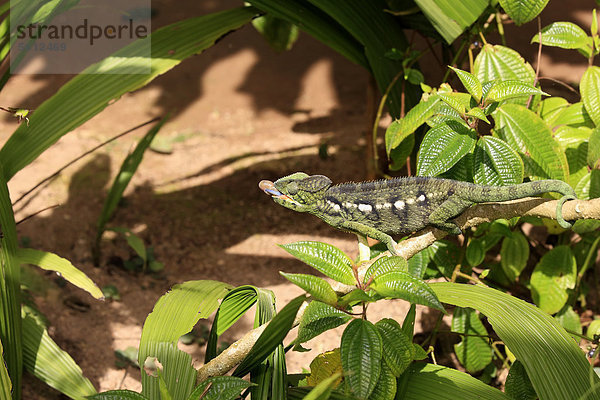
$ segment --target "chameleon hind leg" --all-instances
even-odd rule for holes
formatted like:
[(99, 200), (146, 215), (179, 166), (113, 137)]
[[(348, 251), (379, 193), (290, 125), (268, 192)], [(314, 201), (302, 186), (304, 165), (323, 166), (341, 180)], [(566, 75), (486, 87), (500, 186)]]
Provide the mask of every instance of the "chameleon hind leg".
[(455, 196), (451, 196), (445, 201), (429, 215), (429, 224), (450, 233), (457, 235), (461, 234), (462, 232), (460, 228), (452, 219), (456, 217), (469, 207), (475, 203), (469, 200)]
[(385, 244), (392, 255), (398, 255), (398, 254), (395, 248), (396, 244), (397, 244), (391, 236), (376, 229), (355, 221), (342, 221), (335, 226), (338, 228), (372, 238), (381, 242)]

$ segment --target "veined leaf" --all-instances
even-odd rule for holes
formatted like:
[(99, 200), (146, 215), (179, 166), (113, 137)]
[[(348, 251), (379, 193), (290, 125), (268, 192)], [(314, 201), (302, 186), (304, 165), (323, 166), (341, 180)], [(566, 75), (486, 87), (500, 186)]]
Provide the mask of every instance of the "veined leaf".
[(557, 116), (552, 126), (568, 125), (574, 127), (581, 127), (594, 128), (595, 126), (593, 121), (586, 109), (583, 102), (578, 102), (570, 105), (563, 109)]
[(517, 359), (512, 365), (506, 380), (505, 389), (505, 393), (513, 399), (534, 400), (538, 398), (538, 397), (530, 381), (526, 371), (522, 363)]
[(148, 397), (136, 392), (129, 390), (110, 390), (87, 397), (88, 400), (148, 400)]
[(300, 321), (296, 343), (303, 343), (313, 338), (330, 329), (335, 328), (348, 322), (353, 317), (333, 307), (318, 301), (311, 301), (305, 310)]
[(343, 252), (334, 246), (324, 243), (313, 241), (301, 241), (280, 246), (290, 254), (311, 266), (330, 278), (347, 285), (355, 285), (356, 281), (352, 271), (352, 260)]
[(87, 396), (95, 394), (96, 390), (88, 379), (83, 376), (81, 369), (75, 362), (70, 355), (60, 348), (50, 337), (45, 327), (33, 316), (23, 309), (23, 364), (26, 370), (48, 385), (73, 399), (83, 399)]
[(487, 117), (483, 109), (477, 106), (474, 107), (467, 111), (465, 115), (479, 119), (484, 121), (490, 124), (490, 122)]
[(587, 166), (592, 169), (600, 169), (600, 127), (596, 127), (592, 132), (589, 138), (587, 158)]
[[(496, 333), (505, 344), (523, 364), (535, 389), (541, 400), (571, 400), (575, 398), (600, 399), (600, 379), (595, 373), (578, 346), (556, 320), (535, 306), (517, 298), (491, 288), (481, 286), (451, 283), (434, 283), (430, 285), (442, 302), (462, 307), (475, 308), (485, 315)], [(411, 385), (415, 384), (414, 378), (411, 378)], [(454, 379), (452, 384), (459, 385)], [(468, 396), (454, 398), (472, 398)], [(484, 399), (494, 398), (483, 396)]]
[(312, 388), (310, 392), (301, 398), (304, 400), (325, 400), (330, 399), (331, 392), (333, 388), (337, 386), (338, 382), (341, 378), (341, 374), (342, 373), (338, 372), (329, 376), (325, 379)]
[[(164, 366), (175, 362), (178, 368), (165, 368), (162, 375), (168, 389), (174, 398), (186, 398), (192, 392), (196, 377), (196, 372), (191, 363), (191, 356), (179, 350), (177, 344), (179, 337), (191, 331), (200, 318), (207, 318), (217, 309), (219, 302), (227, 293), (231, 289), (230, 285), (216, 281), (204, 280), (186, 282), (176, 285), (158, 300), (153, 310), (147, 317), (143, 327), (140, 343), (138, 361), (143, 366), (148, 357), (156, 357)], [(158, 398), (160, 391), (158, 378), (142, 373), (142, 394), (152, 398)]]
[(232, 400), (237, 399), (241, 392), (243, 390), (253, 385), (249, 382), (240, 378), (229, 376), (219, 376), (215, 377), (211, 377), (199, 384), (186, 400)]
[(474, 61), (473, 70), (473, 74), (483, 83), (494, 81), (502, 81), (513, 80), (532, 85), (534, 84), (535, 72), (529, 63), (525, 62), (519, 53), (510, 48), (499, 45), (492, 45), (486, 44), (481, 50)]
[(476, 76), (466, 71), (450, 66), (450, 67), (457, 75), (465, 88), (473, 98), (479, 102), (481, 101), (482, 93), (482, 87), (481, 83)]
[(472, 97), (466, 93), (453, 92), (449, 93), (438, 93), (438, 97), (445, 103), (461, 115), (463, 115), (466, 111), (466, 110), (471, 108), (471, 103)]
[(321, 278), (308, 274), (294, 274), (281, 272), (279, 273), (291, 282), (304, 290), (316, 300), (331, 305), (335, 305), (337, 302), (337, 296), (330, 284)]
[(547, 95), (544, 92), (532, 85), (520, 81), (510, 80), (506, 80), (497, 82), (491, 87), (485, 98), (486, 102), (499, 102), (513, 98), (537, 95)]
[(500, 4), (517, 26), (530, 21), (536, 17), (545, 7), (549, 0), (499, 0)]
[(592, 129), (585, 127), (575, 127), (567, 125), (562, 125), (554, 130), (554, 137), (564, 151), (569, 148), (575, 148), (579, 147), (583, 143), (589, 141), (592, 131)]
[(491, 136), (482, 136), (477, 142), (474, 153), (474, 162), (473, 181), (478, 184), (493, 185), (498, 185), (498, 186), (521, 183), (523, 179), (524, 166), (521, 157), (504, 140)]
[(486, 253), (484, 249), (483, 242), (481, 239), (474, 239), (469, 242), (465, 253), (465, 257), (468, 264), (473, 267), (477, 267), (484, 261)]
[(397, 386), (397, 380), (388, 365), (383, 360), (381, 363), (381, 369), (378, 380), (373, 391), (369, 397), (369, 400), (393, 400), (396, 398)]
[(258, 365), (271, 353), (279, 346), (292, 327), (294, 320), (299, 308), (306, 299), (306, 295), (301, 295), (291, 300), (278, 314), (274, 316), (260, 336), (250, 351), (238, 366), (232, 375), (234, 376), (241, 377), (245, 375)]
[(310, 375), (306, 377), (307, 386), (317, 386), (322, 382), (327, 380), (332, 375), (338, 375), (339, 378), (334, 381), (334, 387), (342, 381), (341, 376), (342, 372), (341, 355), (340, 348), (335, 348), (337, 349), (320, 354), (314, 358), (310, 365)]
[(386, 131), (386, 149), (389, 156), (391, 150), (397, 147), (407, 136), (411, 134), (430, 118), (436, 112), (436, 105), (441, 99), (436, 95), (431, 95), (425, 100), (423, 100), (410, 109), (402, 119), (392, 122)]
[(566, 109), (569, 105), (568, 101), (561, 97), (556, 97), (552, 96), (545, 99), (540, 102), (537, 111), (540, 116), (549, 126), (554, 127), (555, 123), (554, 122), (560, 113)]
[(381, 371), (382, 351), (382, 340), (376, 328), (371, 322), (360, 319), (355, 319), (345, 328), (341, 341), (341, 355), (342, 365), (345, 376), (345, 381), (351, 392), (360, 398), (367, 398), (373, 391), (378, 380)]
[(459, 361), (469, 373), (473, 373), (483, 370), (492, 360), (492, 349), (488, 342), (487, 337), (488, 333), (474, 310), (467, 308), (455, 308), (452, 320), (452, 331), (463, 334), (460, 342), (454, 345), (454, 350)]
[(452, 43), (465, 29), (473, 24), (489, 4), (484, 0), (466, 0), (459, 2), (449, 2), (441, 0), (415, 0), (416, 3), (440, 35), (445, 39), (448, 44)]
[(98, 299), (103, 299), (104, 297), (102, 292), (90, 278), (84, 273), (71, 264), (71, 262), (53, 253), (27, 248), (19, 248), (16, 255), (21, 263), (35, 265), (45, 270), (55, 271), (62, 277), (76, 286), (88, 292), (94, 297)]
[(380, 295), (386, 297), (401, 299), (414, 303), (425, 305), (439, 310), (445, 313), (444, 309), (433, 292), (425, 282), (416, 278), (405, 272), (399, 271), (390, 271), (380, 274), (374, 277), (373, 281), (370, 286), (374, 290)]
[(520, 276), (520, 274), (526, 266), (529, 255), (529, 243), (523, 234), (519, 231), (513, 233), (511, 237), (504, 237), (500, 253), (501, 257), (501, 265), (504, 272), (509, 279), (513, 282)]
[(516, 104), (504, 104), (497, 109), (496, 127), (494, 131), (512, 147), (521, 153), (525, 168), (526, 175), (536, 177), (563, 180), (568, 179), (568, 165), (565, 154), (561, 151), (557, 143), (553, 140), (551, 131), (538, 115), (524, 107)]
[(386, 272), (395, 270), (399, 271), (408, 272), (408, 265), (406, 261), (403, 257), (397, 256), (392, 256), (390, 257), (381, 257), (376, 260), (369, 267), (365, 273), (363, 280), (365, 283), (369, 281), (370, 278)]
[(562, 245), (554, 248), (542, 257), (533, 272), (531, 278), (532, 296), (535, 303), (543, 310), (550, 314), (558, 312), (565, 304), (568, 298), (568, 289), (573, 289), (575, 285), (577, 270), (576, 260), (571, 250), (568, 246)]
[[(574, 23), (568, 22), (555, 22), (548, 25), (541, 30), (542, 45), (558, 47), (566, 49), (585, 49), (588, 54), (591, 50), (591, 48), (587, 48), (591, 43), (590, 39), (584, 30)], [(539, 35), (535, 34), (531, 39), (531, 43), (539, 43)]]
[(404, 332), (402, 328), (398, 322), (388, 318), (378, 321), (375, 325), (383, 341), (383, 357), (390, 370), (395, 377), (399, 377), (414, 359), (415, 349), (411, 340)]
[[(579, 315), (575, 312), (571, 306), (565, 306), (554, 316), (564, 328), (569, 331), (577, 333), (581, 335), (582, 333), (582, 328), (580, 319)], [(580, 337), (576, 335), (572, 335), (573, 339), (578, 343), (581, 341)]]
[[(159, 75), (171, 69), (183, 60), (208, 48), (218, 39), (227, 33), (244, 25), (257, 15), (258, 11), (252, 7), (245, 7), (189, 19), (160, 28), (145, 38), (136, 41), (114, 53), (98, 63), (94, 64), (62, 86), (58, 92), (39, 106), (31, 116), (29, 126), (21, 124), (0, 151), (0, 160), (4, 166), (5, 179), (9, 179), (65, 134), (71, 131), (100, 112), (115, 99), (146, 84)], [(150, 41), (152, 43), (149, 61), (152, 74), (119, 74), (119, 71), (126, 71), (140, 63)]]
[(3, 353), (3, 349), (1, 341), (0, 344), (0, 399), (5, 400), (11, 400), (11, 392), (12, 386), (9, 375), (4, 362)]
[(417, 175), (424, 176), (436, 176), (448, 170), (458, 162), (463, 157), (474, 149), (476, 142), (476, 135), (474, 131), (461, 124), (452, 121), (448, 121), (433, 128), (427, 133), (422, 142), (421, 146), (417, 159)]
[(600, 68), (595, 66), (590, 66), (585, 72), (581, 79), (580, 86), (581, 95), (584, 106), (585, 104), (585, 109), (593, 121), (596, 126), (600, 126)]
[(424, 249), (419, 252), (412, 257), (408, 261), (408, 272), (413, 276), (418, 279), (422, 279), (425, 273), (425, 271), (430, 260), (428, 250)]
[(412, 364), (407, 370), (398, 380), (398, 387), (397, 391), (402, 394), (402, 400), (421, 400), (426, 399), (447, 400), (470, 399), (501, 400), (510, 400), (510, 398), (500, 391), (465, 373), (457, 370), (439, 365), (429, 364), (420, 362)]

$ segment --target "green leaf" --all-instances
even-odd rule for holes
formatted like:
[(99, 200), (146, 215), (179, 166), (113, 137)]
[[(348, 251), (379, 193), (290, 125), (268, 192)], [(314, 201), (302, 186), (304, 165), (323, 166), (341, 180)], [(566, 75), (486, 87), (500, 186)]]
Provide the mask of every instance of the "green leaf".
[[(203, 280), (185, 282), (174, 286), (169, 292), (159, 298), (152, 311), (147, 317), (143, 327), (140, 343), (138, 363), (143, 366), (147, 358), (155, 357), (164, 365), (173, 363), (177, 368), (165, 368), (163, 375), (167, 388), (174, 398), (186, 398), (192, 391), (196, 377), (196, 372), (191, 363), (191, 356), (179, 350), (177, 344), (179, 337), (191, 331), (200, 318), (207, 318), (217, 309), (219, 302), (231, 288), (231, 286), (217, 281)], [(152, 398), (159, 398), (159, 379), (142, 372), (142, 394)]]
[(545, 7), (549, 0), (499, 0), (501, 6), (515, 23), (516, 25), (520, 25), (534, 19)]
[(460, 342), (454, 345), (454, 350), (459, 361), (465, 368), (467, 372), (474, 373), (483, 370), (492, 360), (492, 349), (487, 338), (488, 333), (480, 320), (478, 315), (474, 310), (467, 308), (455, 308), (452, 320), (452, 331), (463, 334)]
[(9, 375), (4, 362), (3, 355), (3, 349), (1, 341), (0, 343), (0, 399), (5, 400), (9, 400), (12, 398), (11, 395), (12, 386)]
[(128, 244), (144, 262), (144, 265), (146, 265), (148, 257), (146, 247), (142, 239), (138, 236), (128, 229), (123, 227), (114, 227), (106, 230), (111, 231), (123, 234)]
[(442, 302), (462, 307), (475, 308), (485, 315), (496, 333), (505, 344), (523, 364), (540, 399), (569, 400), (576, 398), (599, 399), (600, 379), (595, 373), (578, 346), (556, 320), (535, 306), (517, 298), (491, 288), (481, 286), (451, 283), (433, 283), (429, 284)]
[(328, 282), (319, 277), (307, 274), (293, 274), (280, 272), (280, 274), (294, 284), (300, 287), (313, 297), (314, 299), (330, 305), (335, 305), (337, 302), (337, 295)]
[(450, 66), (450, 67), (457, 75), (465, 88), (469, 93), (478, 103), (481, 101), (482, 93), (482, 86), (480, 81), (472, 74), (466, 71)]
[(485, 83), (498, 80), (499, 81), (513, 80), (532, 85), (534, 84), (535, 76), (535, 72), (529, 63), (526, 63), (522, 57), (515, 51), (510, 48), (499, 45), (495, 45), (485, 44), (473, 63), (473, 74), (485, 85)]
[(228, 292), (221, 302), (213, 323), (213, 327), (217, 336), (221, 335), (227, 330), (257, 302), (259, 288), (249, 285), (242, 285)]
[[(589, 141), (592, 131), (592, 129), (585, 127), (575, 127), (567, 125), (563, 125), (558, 127), (554, 130), (554, 137), (557, 141), (563, 150), (570, 148), (575, 148), (579, 147), (582, 143), (586, 143)], [(586, 146), (586, 153), (587, 151), (587, 144)], [(569, 156), (567, 153), (567, 159)], [(576, 169), (570, 172), (576, 171)]]
[(334, 381), (335, 385), (339, 384), (342, 381), (341, 376), (342, 371), (341, 356), (340, 348), (335, 348), (337, 349), (320, 354), (314, 358), (310, 365), (310, 375), (306, 377), (307, 386), (317, 386), (324, 381), (328, 380), (328, 377), (334, 375), (338, 375), (339, 378)]
[(337, 248), (331, 245), (314, 241), (301, 241), (279, 246), (295, 257), (306, 263), (332, 279), (347, 285), (355, 285), (356, 281), (352, 271), (352, 261), (347, 255)]
[(532, 85), (515, 80), (506, 80), (497, 82), (491, 87), (485, 98), (486, 102), (498, 102), (514, 98), (538, 95), (546, 95), (544, 92)]
[(415, 351), (412, 341), (404, 332), (398, 322), (388, 318), (378, 321), (375, 325), (382, 339), (383, 347), (383, 357), (390, 370), (395, 377), (399, 377), (410, 364), (413, 360)]
[(569, 105), (568, 101), (561, 97), (556, 97), (552, 96), (545, 99), (540, 102), (538, 108), (538, 113), (543, 120), (550, 126), (555, 126), (555, 121), (559, 114), (566, 109)]
[(509, 373), (506, 379), (505, 389), (505, 393), (513, 399), (534, 400), (538, 398), (538, 397), (530, 381), (526, 371), (522, 363), (517, 359), (512, 365), (509, 371)]
[(381, 371), (382, 351), (382, 340), (376, 328), (371, 322), (360, 319), (354, 319), (345, 329), (341, 339), (341, 355), (342, 365), (345, 376), (345, 381), (351, 393), (360, 398), (367, 398), (373, 391), (378, 380)]
[(568, 289), (572, 289), (575, 287), (577, 271), (576, 260), (571, 250), (568, 246), (562, 245), (554, 248), (543, 256), (536, 266), (532, 274), (531, 279), (532, 294), (533, 300), (542, 310), (550, 314), (558, 312), (565, 304), (568, 299), (569, 293)]
[(340, 380), (341, 374), (339, 372), (329, 376), (314, 387), (309, 393), (302, 397), (305, 400), (325, 400), (330, 399), (331, 391), (338, 383), (336, 383)]
[(403, 168), (407, 161), (407, 158), (411, 155), (414, 148), (415, 142), (415, 135), (411, 134), (407, 136), (400, 143), (397, 147), (391, 149), (388, 156), (389, 160), (389, 168), (393, 171), (397, 171)]
[(454, 269), (459, 262), (460, 252), (456, 244), (447, 240), (439, 240), (434, 243), (428, 248), (429, 258), (433, 260), (444, 276), (449, 277), (452, 275)]
[(397, 382), (396, 378), (386, 363), (382, 361), (380, 374), (377, 382), (373, 391), (369, 397), (369, 400), (394, 400), (396, 396), (397, 388)]
[(564, 153), (553, 138), (552, 133), (548, 127), (538, 115), (524, 107), (516, 104), (504, 104), (497, 109), (496, 125), (495, 132), (513, 148), (519, 152), (524, 163), (526, 176), (566, 180), (568, 176), (568, 164)]
[(23, 366), (30, 373), (45, 383), (69, 397), (76, 399), (82, 399), (89, 395), (94, 395), (96, 391), (91, 383), (82, 373), (81, 369), (75, 362), (70, 355), (60, 348), (50, 337), (45, 327), (32, 315), (24, 307), (22, 316), (23, 330)]
[(444, 38), (447, 43), (451, 44), (463, 31), (474, 23), (484, 11), (488, 5), (487, 0), (466, 0), (459, 2), (449, 2), (441, 0), (415, 0), (415, 2), (440, 35)]
[(27, 248), (18, 248), (16, 255), (20, 263), (35, 265), (45, 270), (53, 271), (57, 272), (60, 276), (74, 285), (88, 292), (94, 297), (98, 299), (103, 299), (104, 297), (102, 292), (92, 280), (84, 273), (71, 264), (71, 262), (55, 254), (48, 252)]
[(392, 256), (388, 257), (381, 257), (374, 261), (369, 267), (365, 273), (363, 280), (364, 283), (368, 282), (371, 277), (376, 277), (376, 276), (389, 271), (394, 271), (394, 270), (406, 272), (408, 271), (408, 266), (407, 262), (403, 257), (397, 256)]
[(477, 119), (482, 120), (490, 124), (490, 122), (482, 108), (475, 106), (466, 112), (466, 116), (477, 118)]
[(298, 28), (294, 25), (287, 21), (268, 14), (252, 20), (252, 24), (257, 31), (263, 36), (275, 51), (280, 52), (290, 50), (297, 39), (298, 35)]
[(554, 126), (566, 125), (574, 127), (579, 127), (583, 126), (589, 128), (594, 128), (595, 126), (593, 121), (586, 109), (583, 102), (579, 102), (572, 104), (562, 110), (557, 116), (554, 122)]
[(429, 119), (436, 112), (437, 104), (440, 100), (439, 96), (435, 95), (429, 95), (426, 99), (421, 101), (408, 111), (404, 117), (404, 118), (392, 122), (386, 131), (386, 149), (389, 156), (391, 150), (397, 147), (407, 136), (411, 134)]
[[(124, 94), (142, 87), (159, 75), (169, 70), (185, 59), (206, 49), (227, 33), (247, 23), (257, 14), (257, 10), (252, 7), (234, 9), (185, 20), (160, 28), (145, 38), (138, 40), (114, 53), (100, 62), (92, 65), (61, 87), (58, 92), (39, 106), (31, 116), (29, 126), (21, 124), (0, 151), (0, 160), (5, 169), (5, 178), (9, 179), (65, 134), (71, 131), (100, 112), (115, 100)], [(145, 61), (150, 63), (151, 74), (123, 74), (118, 72), (130, 70)], [(151, 42), (151, 58), (141, 59), (148, 47)]]
[(592, 169), (600, 169), (600, 127), (593, 130), (589, 139), (587, 157), (587, 166)]
[(448, 170), (458, 162), (463, 157), (474, 149), (476, 142), (476, 133), (463, 125), (452, 121), (448, 121), (433, 128), (426, 134), (421, 144), (420, 150), (417, 157), (417, 175), (424, 176), (436, 176)]
[(443, 307), (439, 302), (433, 291), (429, 288), (428, 284), (421, 280), (413, 277), (409, 274), (405, 272), (395, 270), (383, 273), (375, 276), (370, 286), (374, 290), (380, 295), (386, 297), (401, 299), (414, 303), (425, 305), (445, 312)]
[(520, 183), (523, 181), (524, 165), (522, 160), (518, 153), (503, 140), (492, 136), (483, 136), (477, 141), (474, 153), (474, 163), (473, 182), (479, 184), (501, 186)]
[(529, 258), (529, 244), (525, 236), (520, 231), (516, 231), (509, 237), (504, 237), (500, 253), (501, 257), (500, 263), (504, 272), (509, 279), (513, 282), (518, 278), (525, 267)]
[(461, 115), (463, 115), (468, 108), (469, 110), (472, 106), (471, 102), (472, 98), (469, 94), (456, 92), (444, 93), (439, 92), (438, 97), (445, 103)]
[(87, 397), (88, 400), (147, 400), (148, 398), (136, 392), (129, 390), (110, 390)]
[(466, 249), (465, 255), (467, 262), (470, 266), (475, 267), (481, 264), (484, 260), (486, 252), (484, 250), (483, 241), (479, 239), (475, 239), (470, 241)]
[(424, 249), (419, 252), (412, 257), (408, 261), (408, 272), (416, 278), (422, 279), (425, 273), (425, 271), (430, 260), (428, 250)]
[[(565, 306), (554, 316), (564, 328), (569, 331), (578, 333), (582, 335), (582, 329), (579, 315), (575, 312), (571, 306)], [(580, 342), (580, 336), (572, 335), (574, 340), (578, 343)]]
[(596, 126), (600, 126), (600, 68), (595, 66), (590, 66), (585, 72), (581, 79), (580, 88), (582, 100), (586, 110)]
[(599, 335), (600, 333), (600, 319), (594, 319), (587, 328), (586, 332), (586, 336), (587, 336), (593, 339), (594, 335)]
[(199, 384), (186, 400), (232, 400), (237, 399), (241, 392), (252, 385), (251, 383), (240, 378), (229, 376), (219, 376), (215, 377), (211, 377)]
[[(544, 27), (541, 31), (542, 44), (546, 46), (560, 47), (566, 49), (585, 49), (588, 53), (592, 50), (588, 47), (590, 43), (589, 38), (585, 31), (576, 24), (569, 22), (554, 22)], [(531, 43), (539, 43), (539, 34), (535, 34), (531, 39)]]
[(245, 375), (263, 361), (270, 353), (274, 351), (276, 347), (280, 345), (292, 327), (294, 320), (299, 308), (306, 299), (306, 295), (301, 295), (290, 301), (269, 323), (252, 348), (233, 373), (233, 376), (241, 377)]
[(348, 322), (352, 317), (346, 313), (326, 304), (316, 301), (311, 301), (305, 310), (300, 321), (296, 343), (303, 343), (313, 338), (330, 329), (335, 328)]
[(401, 400), (417, 400), (430, 399), (443, 400), (474, 399), (497, 400), (509, 400), (510, 398), (500, 391), (465, 373), (444, 366), (424, 363), (413, 363), (399, 379), (397, 392), (402, 394)]
[(120, 170), (116, 176), (103, 205), (97, 224), (96, 246), (98, 246), (107, 222), (110, 220), (130, 181), (140, 164), (146, 150), (156, 135), (169, 117), (163, 119), (149, 130), (149, 131), (138, 143), (133, 152), (126, 157), (121, 166)]

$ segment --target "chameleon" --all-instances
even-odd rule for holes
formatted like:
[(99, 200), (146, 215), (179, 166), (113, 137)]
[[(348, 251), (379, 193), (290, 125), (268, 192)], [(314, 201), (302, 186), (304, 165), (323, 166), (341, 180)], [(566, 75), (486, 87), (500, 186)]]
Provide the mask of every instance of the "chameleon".
[(574, 190), (565, 182), (558, 180), (542, 180), (504, 186), (481, 185), (472, 183), (432, 177), (405, 177), (386, 180), (338, 184), (334, 186), (330, 179), (323, 175), (309, 175), (301, 171), (278, 179), (274, 183), (263, 179), (259, 184), (259, 188), (272, 197), (277, 204), (299, 212), (307, 212), (316, 216), (337, 229), (370, 237), (384, 243), (392, 254), (397, 254), (395, 248), (396, 243), (391, 235), (405, 235), (432, 226), (457, 235), (463, 232), (453, 219), (475, 203), (508, 201), (550, 192), (560, 193), (562, 197), (558, 202), (556, 211), (558, 224), (564, 228), (570, 228), (571, 224), (562, 218), (562, 205), (568, 200), (577, 199)]

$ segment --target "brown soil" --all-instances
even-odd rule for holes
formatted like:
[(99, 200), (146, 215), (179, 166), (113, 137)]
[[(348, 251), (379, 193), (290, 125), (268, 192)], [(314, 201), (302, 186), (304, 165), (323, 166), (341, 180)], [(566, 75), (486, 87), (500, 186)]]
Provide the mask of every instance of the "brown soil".
[[(156, 258), (165, 263), (165, 271), (157, 276), (129, 273), (114, 265), (115, 260), (131, 258), (132, 252), (121, 238), (106, 236), (102, 244), (103, 256), (100, 268), (92, 266), (90, 249), (95, 233), (95, 224), (108, 188), (121, 163), (143, 131), (116, 142), (72, 166), (17, 207), (17, 220), (52, 204), (59, 206), (19, 225), (18, 232), (34, 248), (52, 251), (72, 261), (100, 286), (116, 285), (122, 301), (97, 301), (71, 285), (62, 287), (54, 274), (44, 274), (43, 285), (35, 294), (36, 303), (49, 319), (51, 336), (72, 356), (99, 391), (123, 388), (141, 390), (139, 369), (116, 369), (114, 351), (138, 345), (142, 326), (157, 299), (176, 283), (189, 280), (216, 279), (235, 285), (252, 284), (275, 291), (279, 308), (302, 291), (288, 284), (277, 272), (311, 272), (309, 268), (288, 256), (275, 245), (304, 239), (328, 241), (353, 256), (357, 255), (355, 237), (334, 230), (316, 219), (277, 207), (256, 186), (261, 179), (273, 179), (295, 171), (326, 174), (336, 182), (365, 178), (365, 98), (368, 79), (366, 72), (307, 35), (302, 35), (291, 51), (276, 55), (251, 27), (243, 27), (201, 55), (188, 60), (135, 93), (128, 94), (87, 123), (63, 138), (9, 182), (13, 199), (70, 160), (112, 136), (153, 117), (174, 113), (159, 135), (178, 139), (171, 154), (147, 153), (110, 225), (130, 228), (154, 248)], [(14, 76), (0, 95), (0, 105), (35, 108), (70, 78), (68, 76)], [(238, 1), (175, 2), (164, 0), (152, 2), (157, 11), (152, 28), (190, 17), (240, 5)], [(545, 49), (542, 59), (542, 75), (578, 83), (587, 62), (572, 51)], [(591, 18), (592, 2), (554, 2), (542, 16), (543, 26), (554, 20), (571, 20), (587, 27)], [(290, 353), (289, 372), (297, 372), (306, 367), (315, 354), (338, 346), (340, 329), (313, 343), (311, 353)], [(509, 45), (517, 48), (535, 67), (536, 46), (528, 44), (536, 29), (534, 22), (525, 28), (508, 30)], [(399, 300), (371, 307), (369, 316), (375, 320), (387, 316), (402, 320), (408, 307)], [(60, 395), (26, 374), (24, 399), (57, 399)], [(224, 338), (230, 342), (251, 328), (252, 317), (237, 323)], [(16, 119), (6, 116), (0, 119), (0, 127), (6, 139), (16, 127)], [(440, 76), (441, 67), (434, 60), (422, 62), (427, 76)], [(327, 143), (330, 156), (325, 159), (318, 156), (320, 146)], [(196, 346), (185, 346), (200, 361), (203, 350)], [(424, 321), (437, 315), (425, 311)]]

